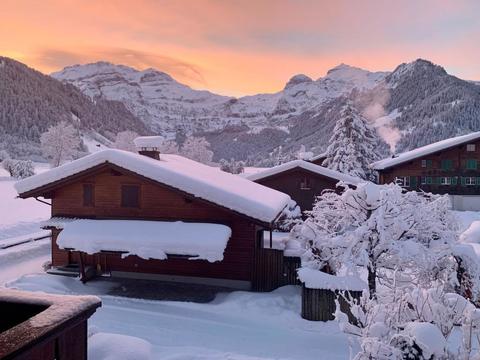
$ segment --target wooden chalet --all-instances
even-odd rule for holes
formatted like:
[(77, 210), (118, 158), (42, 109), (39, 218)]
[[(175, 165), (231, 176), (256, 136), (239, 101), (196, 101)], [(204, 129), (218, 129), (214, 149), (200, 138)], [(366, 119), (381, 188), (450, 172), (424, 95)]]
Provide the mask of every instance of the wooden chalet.
[(342, 181), (351, 185), (355, 185), (362, 180), (303, 160), (294, 160), (266, 170), (248, 176), (247, 179), (251, 180), (257, 183), (282, 192), (289, 195), (300, 207), (302, 211), (311, 211), (316, 197), (320, 195), (325, 189), (336, 189), (337, 182)]
[(325, 153), (321, 153), (321, 154), (315, 156), (309, 159), (308, 161), (316, 165), (322, 166), (323, 163), (326, 158), (326, 154)]
[(44, 226), (52, 231), (52, 265), (58, 269), (78, 264), (84, 279), (90, 274), (199, 283), (253, 290), (271, 290), (281, 284), (283, 251), (264, 248), (263, 231), (272, 229), (274, 223), (291, 200), (289, 196), (242, 178), (176, 155), (159, 154), (156, 147), (151, 145), (154, 138), (137, 144), (142, 155), (118, 150), (104, 150), (18, 182), (16, 188), (21, 198), (29, 197), (50, 199), (52, 217)]
[(451, 194), (453, 208), (460, 210), (480, 210), (480, 131), (444, 140), (381, 160), (372, 164), (371, 167), (378, 172), (378, 184), (383, 184), (395, 182), (409, 190), (418, 190), (440, 194)]

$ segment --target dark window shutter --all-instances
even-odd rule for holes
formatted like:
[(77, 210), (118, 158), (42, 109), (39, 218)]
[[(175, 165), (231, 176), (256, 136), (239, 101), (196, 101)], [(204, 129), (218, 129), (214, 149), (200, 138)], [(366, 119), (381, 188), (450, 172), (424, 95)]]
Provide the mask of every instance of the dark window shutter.
[(121, 190), (121, 205), (122, 207), (126, 207), (139, 208), (140, 206), (139, 195), (140, 197), (140, 187), (137, 185), (122, 185)]
[(83, 184), (83, 206), (94, 206), (94, 185), (92, 184)]
[(417, 183), (417, 177), (415, 176), (411, 176), (410, 179), (410, 186), (412, 187), (416, 187)]

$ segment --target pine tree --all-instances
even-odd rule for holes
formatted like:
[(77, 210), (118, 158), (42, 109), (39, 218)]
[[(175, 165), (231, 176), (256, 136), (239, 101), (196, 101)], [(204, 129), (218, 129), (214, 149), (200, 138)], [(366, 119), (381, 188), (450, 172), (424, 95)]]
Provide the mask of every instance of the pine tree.
[(363, 179), (374, 180), (374, 173), (369, 169), (369, 164), (380, 158), (376, 150), (379, 139), (375, 131), (367, 123), (367, 121), (351, 103), (348, 103), (342, 108), (340, 116), (336, 124), (326, 152), (326, 158), (322, 165), (333, 170), (359, 177)]

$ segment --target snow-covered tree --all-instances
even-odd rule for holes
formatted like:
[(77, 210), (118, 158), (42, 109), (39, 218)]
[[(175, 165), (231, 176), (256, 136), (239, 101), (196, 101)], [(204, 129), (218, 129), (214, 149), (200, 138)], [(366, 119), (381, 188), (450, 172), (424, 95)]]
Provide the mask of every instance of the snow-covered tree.
[(49, 128), (46, 132), (41, 135), (40, 139), (42, 151), (45, 158), (49, 159), (52, 166), (55, 167), (59, 166), (64, 161), (72, 159), (77, 152), (81, 142), (81, 140), (76, 129), (71, 125), (70, 125), (65, 122), (61, 122), (56, 125)]
[(337, 121), (335, 127), (325, 154), (326, 158), (321, 165), (334, 170), (345, 173), (368, 180), (374, 180), (373, 173), (368, 165), (381, 157), (376, 150), (379, 140), (375, 130), (368, 125), (367, 121), (351, 103), (347, 103), (341, 110), (340, 117)]
[(0, 150), (0, 163), (7, 159), (10, 159), (10, 156), (6, 150)]
[(18, 179), (22, 179), (30, 176), (35, 175), (33, 162), (29, 160), (25, 160), (5, 159), (2, 163), (3, 168), (8, 171), (11, 177)]
[[(360, 183), (356, 189), (348, 188), (341, 194), (334, 192), (324, 192), (318, 199), (307, 220), (293, 231), (306, 242), (308, 247), (304, 260), (307, 266), (335, 273), (341, 271), (354, 272), (360, 267), (367, 270), (370, 296), (375, 298), (379, 279), (384, 284), (390, 285), (396, 281), (392, 276), (392, 270), (398, 271), (411, 267), (421, 259), (422, 266), (417, 266), (411, 275), (417, 281), (426, 284), (434, 277), (444, 276), (447, 282), (455, 272), (455, 260), (452, 255), (451, 245), (456, 239), (456, 224), (449, 210), (449, 200), (447, 196), (406, 192), (399, 186), (394, 184), (384, 185), (376, 185), (372, 183)], [(435, 265), (438, 271), (433, 275), (429, 272)]]
[[(320, 196), (307, 220), (294, 228), (291, 235), (306, 244), (306, 251), (302, 259), (303, 266), (339, 275), (354, 274), (360, 277), (366, 275), (368, 282), (368, 290), (359, 302), (351, 301), (351, 311), (356, 320), (354, 324), (350, 324), (345, 314), (341, 313), (337, 304), (336, 317), (344, 331), (359, 340), (361, 349), (355, 360), (384, 359), (478, 359), (478, 347), (471, 344), (479, 339), (480, 313), (473, 304), (478, 297), (480, 275), (477, 264), (469, 258), (468, 252), (457, 244), (456, 223), (449, 209), (449, 200), (446, 196), (404, 191), (398, 184), (378, 185), (362, 182), (356, 189), (346, 188), (343, 193), (327, 192)], [(459, 349), (454, 351), (447, 349), (447, 343), (455, 324), (462, 324), (464, 341)], [(468, 274), (466, 284), (460, 286), (465, 279), (464, 273)]]
[(134, 143), (133, 140), (139, 136), (136, 132), (127, 130), (128, 131), (123, 131), (118, 133), (113, 144), (114, 148), (127, 151), (134, 152), (136, 153), (136, 148)]
[(233, 157), (230, 161), (223, 159), (220, 160), (220, 169), (223, 171), (228, 172), (234, 174), (239, 174), (243, 172), (244, 170), (244, 162), (242, 161), (236, 161)]
[(211, 144), (203, 137), (190, 137), (185, 140), (182, 146), (180, 153), (184, 156), (190, 159), (206, 164), (211, 164), (213, 156), (213, 152), (209, 149)]
[(179, 153), (179, 149), (178, 145), (175, 140), (165, 140), (161, 145), (159, 148), (160, 153), (167, 154), (177, 154)]
[(296, 154), (297, 159), (302, 160), (306, 160), (306, 161), (310, 160), (314, 156), (313, 152), (309, 151), (306, 151), (306, 149), (305, 145), (301, 145), (300, 149), (299, 150)]

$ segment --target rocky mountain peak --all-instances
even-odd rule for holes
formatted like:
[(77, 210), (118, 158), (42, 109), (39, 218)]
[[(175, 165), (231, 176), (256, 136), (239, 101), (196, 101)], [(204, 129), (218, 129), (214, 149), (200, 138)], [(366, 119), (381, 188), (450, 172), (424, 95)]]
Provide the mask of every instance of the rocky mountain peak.
[(285, 90), (286, 89), (290, 88), (301, 83), (306, 83), (314, 81), (309, 77), (303, 74), (297, 74), (290, 78), (290, 79), (285, 86)]

